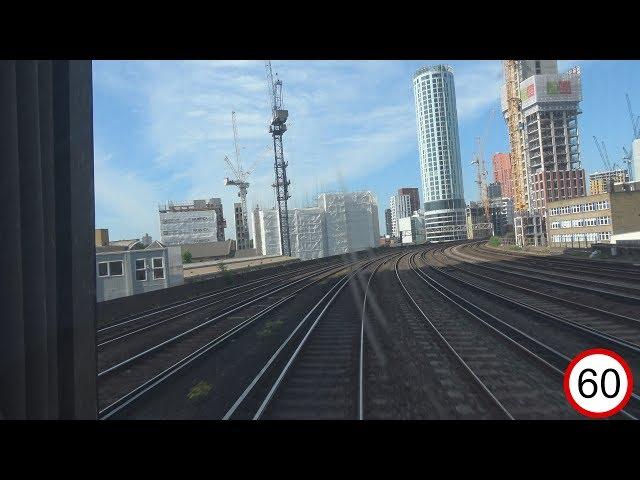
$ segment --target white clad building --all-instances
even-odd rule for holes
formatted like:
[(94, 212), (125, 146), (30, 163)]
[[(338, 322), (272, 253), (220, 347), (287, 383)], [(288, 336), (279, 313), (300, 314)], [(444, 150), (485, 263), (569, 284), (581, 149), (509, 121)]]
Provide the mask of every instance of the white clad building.
[(325, 211), (326, 227), (326, 256), (353, 252), (376, 247), (380, 236), (377, 199), (373, 193), (368, 191), (359, 191), (361, 192), (324, 193), (318, 196), (318, 206)]
[(213, 242), (218, 241), (218, 215), (216, 211), (217, 205), (212, 200), (195, 200), (191, 203), (185, 203), (169, 202), (165, 205), (159, 205), (159, 214), (161, 242), (166, 245), (176, 245)]
[(640, 138), (638, 139), (634, 139), (632, 145), (632, 153), (631, 151), (632, 159), (632, 166), (631, 170), (630, 175), (633, 181), (640, 181)]
[(281, 255), (280, 234), (278, 215), (277, 211), (274, 209), (266, 210), (260, 209), (258, 214), (259, 218), (259, 223), (261, 242), (261, 247), (262, 255)]
[[(370, 192), (355, 192), (351, 193), (327, 193), (319, 195), (317, 207), (289, 210), (290, 238), (292, 256), (305, 260), (358, 251), (376, 247), (379, 236), (378, 210), (376, 197)], [(263, 255), (281, 255), (279, 228), (277, 211), (259, 209), (258, 214)]]
[(424, 215), (422, 211), (419, 211), (408, 217), (400, 218), (398, 222), (399, 236), (402, 244), (414, 244), (416, 245), (425, 243), (426, 239), (425, 232)]
[(413, 88), (415, 104), (422, 187), (424, 199), (426, 236), (428, 241), (446, 241), (466, 239), (466, 228), (465, 207), (460, 149), (453, 68), (445, 65), (421, 67), (413, 76)]
[(397, 194), (390, 197), (391, 222), (392, 224), (392, 235), (397, 238), (399, 238), (399, 220), (402, 218), (408, 217), (412, 215), (411, 206), (411, 200), (410, 195), (401, 195)]

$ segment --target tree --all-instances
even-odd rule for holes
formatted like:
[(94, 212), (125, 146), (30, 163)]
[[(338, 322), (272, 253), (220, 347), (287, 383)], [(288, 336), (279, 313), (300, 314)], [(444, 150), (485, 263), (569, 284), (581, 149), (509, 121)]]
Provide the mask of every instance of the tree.
[(192, 263), (192, 256), (191, 252), (187, 251), (184, 251), (182, 255), (183, 263), (188, 264), (188, 263)]

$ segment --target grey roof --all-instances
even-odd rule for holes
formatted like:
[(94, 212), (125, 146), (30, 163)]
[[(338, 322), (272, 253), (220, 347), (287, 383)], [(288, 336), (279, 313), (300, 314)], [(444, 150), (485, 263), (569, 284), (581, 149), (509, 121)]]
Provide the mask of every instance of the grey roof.
[(110, 241), (108, 245), (104, 246), (96, 246), (96, 253), (123, 251), (124, 251), (144, 248), (143, 244), (137, 239), (131, 239), (125, 240)]
[(232, 239), (220, 242), (208, 242), (189, 244), (180, 244), (182, 253), (188, 250), (191, 254), (193, 259), (215, 257), (220, 257), (230, 255), (232, 252), (232, 247), (235, 243)]

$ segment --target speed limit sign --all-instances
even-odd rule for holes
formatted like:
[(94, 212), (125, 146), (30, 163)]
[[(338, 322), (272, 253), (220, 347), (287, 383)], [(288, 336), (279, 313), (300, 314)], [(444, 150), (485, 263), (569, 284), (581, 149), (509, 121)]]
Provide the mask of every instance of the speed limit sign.
[(571, 362), (565, 372), (564, 379), (564, 392), (569, 402), (577, 411), (586, 416), (594, 418), (602, 418), (611, 416), (622, 410), (630, 398), (633, 390), (633, 379), (631, 370), (625, 360), (615, 352), (604, 349), (590, 349), (578, 354)]

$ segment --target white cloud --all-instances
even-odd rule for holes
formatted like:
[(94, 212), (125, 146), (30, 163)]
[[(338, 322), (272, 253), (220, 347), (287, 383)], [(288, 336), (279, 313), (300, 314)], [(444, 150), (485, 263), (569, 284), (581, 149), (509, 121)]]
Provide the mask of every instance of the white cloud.
[(95, 151), (94, 158), (95, 198), (96, 210), (101, 212), (101, 217), (96, 219), (96, 228), (109, 228), (111, 240), (127, 238), (139, 238), (145, 233), (151, 234), (154, 238), (158, 238), (159, 230), (156, 199), (162, 198), (163, 186), (129, 169), (124, 169), (116, 165), (113, 155), (104, 153), (99, 147)]

